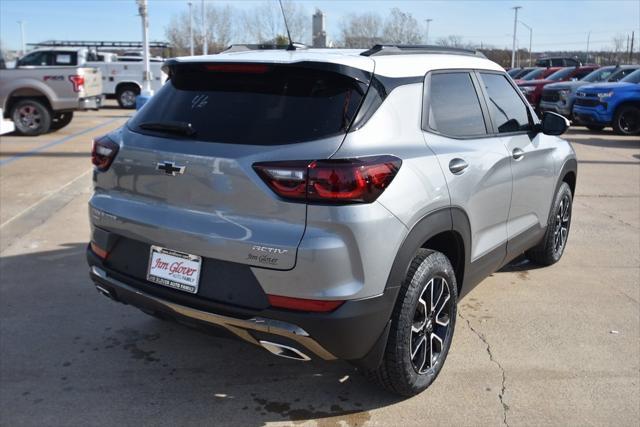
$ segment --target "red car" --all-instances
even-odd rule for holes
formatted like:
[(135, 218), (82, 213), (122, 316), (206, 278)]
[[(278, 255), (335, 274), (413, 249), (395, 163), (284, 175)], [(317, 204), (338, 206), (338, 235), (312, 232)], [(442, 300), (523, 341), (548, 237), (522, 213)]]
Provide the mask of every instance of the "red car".
[[(557, 82), (573, 80), (579, 80), (599, 67), (596, 65), (587, 65), (589, 66), (571, 67), (560, 68), (556, 67), (551, 67), (547, 69), (538, 76), (531, 80), (518, 80), (517, 84), (531, 105), (537, 109), (542, 95), (543, 87), (548, 84)], [(547, 70), (556, 70), (550, 72)]]

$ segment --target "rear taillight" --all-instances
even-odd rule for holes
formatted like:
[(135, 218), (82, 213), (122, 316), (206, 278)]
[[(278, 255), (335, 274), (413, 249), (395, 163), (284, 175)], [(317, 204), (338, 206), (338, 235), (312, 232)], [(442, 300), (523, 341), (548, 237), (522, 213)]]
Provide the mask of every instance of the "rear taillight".
[(93, 141), (91, 156), (92, 164), (100, 171), (106, 171), (112, 163), (119, 149), (119, 145), (113, 141), (107, 136), (103, 136), (94, 140)]
[(295, 298), (275, 295), (267, 295), (269, 303), (273, 307), (299, 311), (316, 312), (332, 312), (345, 302), (341, 300), (316, 300)]
[(91, 241), (90, 243), (91, 251), (95, 254), (100, 258), (104, 260), (108, 257), (108, 252), (96, 244), (95, 242)]
[(72, 83), (74, 92), (79, 92), (84, 90), (84, 86), (85, 80), (84, 76), (78, 75), (71, 75), (70, 74), (69, 79)]
[(386, 155), (360, 158), (307, 161), (268, 162), (253, 164), (254, 168), (259, 175), (276, 194), (285, 199), (321, 203), (369, 203), (375, 201), (390, 184), (401, 166), (401, 160), (392, 156)]

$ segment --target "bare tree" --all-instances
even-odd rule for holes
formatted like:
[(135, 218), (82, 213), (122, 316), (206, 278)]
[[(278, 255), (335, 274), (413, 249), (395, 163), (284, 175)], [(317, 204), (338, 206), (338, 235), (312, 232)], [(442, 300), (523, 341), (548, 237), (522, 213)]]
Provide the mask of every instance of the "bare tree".
[(346, 17), (340, 24), (340, 28), (342, 43), (345, 47), (352, 48), (368, 48), (377, 43), (382, 41), (381, 32), (382, 34), (382, 20), (379, 15), (372, 13), (365, 13), (361, 14), (352, 14)]
[[(243, 20), (249, 39), (243, 41), (257, 43), (273, 42), (279, 38), (286, 37), (286, 29), (282, 13), (278, 2), (274, 1), (265, 1), (255, 9), (244, 13)], [(307, 12), (305, 7), (292, 1), (284, 0), (283, 7), (293, 42), (307, 42), (311, 35), (310, 14)]]
[(416, 19), (409, 12), (404, 12), (397, 8), (391, 9), (389, 17), (385, 21), (383, 32), (383, 38), (387, 43), (400, 44), (417, 44), (421, 41), (420, 28)]
[[(202, 7), (196, 3), (193, 7), (193, 21), (194, 43), (195, 53), (203, 52), (204, 33), (202, 29), (206, 27), (208, 52), (214, 53), (221, 51), (229, 45), (233, 37), (233, 29), (232, 25), (236, 14), (235, 10), (228, 5), (223, 7), (210, 3), (205, 3), (204, 24), (202, 20)], [(167, 39), (173, 48), (175, 55), (184, 55), (189, 53), (189, 15), (188, 10), (176, 16), (173, 16), (169, 24), (165, 29), (165, 34)]]
[(448, 35), (450, 36), (439, 38), (436, 42), (436, 44), (440, 46), (449, 47), (460, 48), (465, 47), (462, 37), (457, 35)]

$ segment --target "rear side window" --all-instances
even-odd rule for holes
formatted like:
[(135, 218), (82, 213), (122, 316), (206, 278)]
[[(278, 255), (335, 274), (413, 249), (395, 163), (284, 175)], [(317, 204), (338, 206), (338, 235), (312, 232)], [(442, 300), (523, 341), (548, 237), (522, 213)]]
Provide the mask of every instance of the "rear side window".
[[(170, 80), (129, 123), (130, 129), (143, 133), (150, 133), (148, 123), (172, 123), (189, 124), (194, 132), (193, 138), (204, 141), (236, 144), (275, 145), (308, 141), (342, 134), (346, 132), (360, 105), (366, 86), (346, 75), (331, 71), (286, 65), (275, 65), (242, 63), (232, 64), (211, 63), (207, 64), (180, 64), (172, 71)], [(159, 136), (174, 136), (168, 133)]]
[(431, 75), (428, 96), (429, 103), (427, 120), (429, 129), (448, 136), (461, 137), (484, 136), (487, 132), (484, 119), (477, 94), (470, 74), (466, 72), (452, 72), (450, 73), (436, 73)]
[(635, 71), (637, 69), (631, 68), (626, 68), (620, 70), (612, 76), (609, 80), (611, 82), (615, 82), (619, 81)]
[(487, 103), (494, 128), (500, 133), (505, 133), (529, 130), (529, 117), (527, 107), (516, 91), (504, 75), (500, 74), (486, 73), (480, 73), (488, 96)]
[(53, 52), (53, 61), (52, 65), (66, 66), (75, 65), (77, 64), (77, 52)]

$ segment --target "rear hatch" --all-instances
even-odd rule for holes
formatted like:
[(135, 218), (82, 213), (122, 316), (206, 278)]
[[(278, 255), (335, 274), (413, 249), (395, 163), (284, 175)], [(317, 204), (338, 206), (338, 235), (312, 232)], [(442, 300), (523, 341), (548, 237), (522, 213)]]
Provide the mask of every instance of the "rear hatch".
[(367, 89), (371, 76), (368, 72), (338, 64), (303, 62), (288, 64), (235, 63), (172, 63), (169, 67), (170, 80), (113, 139), (117, 139), (121, 149), (108, 172), (97, 173), (95, 193), (91, 201), (93, 224), (130, 238), (199, 256), (280, 270), (292, 269), (295, 265), (297, 248), (305, 230), (306, 204), (282, 201), (258, 176), (252, 166), (256, 161), (328, 159), (339, 147)]
[(80, 92), (80, 97), (90, 97), (97, 96), (102, 94), (102, 72), (97, 68), (84, 67), (79, 69), (79, 75), (84, 76), (84, 83)]

